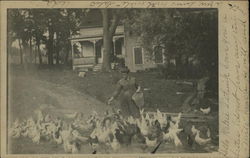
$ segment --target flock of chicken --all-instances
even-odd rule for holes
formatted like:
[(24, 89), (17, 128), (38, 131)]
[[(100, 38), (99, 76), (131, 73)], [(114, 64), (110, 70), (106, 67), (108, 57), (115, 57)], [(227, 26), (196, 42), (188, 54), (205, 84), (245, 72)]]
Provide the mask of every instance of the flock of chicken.
[[(69, 116), (65, 116), (69, 118), (67, 119), (53, 118), (50, 114), (44, 115), (42, 111), (40, 110), (35, 111), (37, 118), (30, 118), (21, 122), (17, 120), (13, 123), (10, 132), (12, 138), (26, 137), (30, 138), (33, 142), (39, 144), (42, 140), (52, 141), (58, 144), (62, 144), (65, 152), (74, 154), (79, 153), (82, 144), (89, 144), (96, 153), (100, 145), (104, 145), (115, 152), (119, 151), (121, 148), (135, 144), (139, 145), (143, 148), (151, 148), (155, 149), (163, 143), (171, 143), (178, 147), (188, 144), (192, 146), (192, 144), (196, 144), (200, 146), (203, 146), (211, 142), (210, 128), (206, 128), (206, 134), (201, 137), (201, 131), (193, 125), (188, 130), (181, 128), (180, 123), (183, 120), (181, 112), (176, 116), (167, 116), (158, 110), (153, 115), (146, 112), (142, 109), (140, 112), (140, 118), (134, 118), (131, 116), (127, 118), (124, 118), (119, 110), (111, 113), (106, 112), (104, 116), (101, 116), (94, 112), (85, 120), (82, 113), (75, 113)], [(179, 133), (188, 133), (185, 140), (179, 138)]]

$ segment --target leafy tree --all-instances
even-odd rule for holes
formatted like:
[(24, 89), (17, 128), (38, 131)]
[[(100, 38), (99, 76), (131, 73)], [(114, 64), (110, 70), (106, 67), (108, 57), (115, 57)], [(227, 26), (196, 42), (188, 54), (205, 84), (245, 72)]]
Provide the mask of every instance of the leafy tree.
[(25, 19), (25, 12), (24, 10), (16, 9), (9, 9), (8, 12), (8, 48), (9, 50), (11, 48), (11, 44), (16, 40), (18, 40), (19, 45), (20, 49), (20, 59), (21, 65), (23, 62), (23, 51), (24, 49), (24, 53), (27, 49), (28, 45), (27, 43), (29, 39), (27, 33), (25, 32), (26, 28)]
[[(88, 9), (9, 9), (8, 12), (8, 22), (9, 28), (8, 32), (9, 36), (9, 44), (10, 46), (13, 41), (17, 40), (19, 41), (21, 64), (23, 61), (23, 52), (29, 52), (30, 62), (32, 62), (33, 58), (33, 45), (36, 44), (40, 65), (42, 62), (42, 57), (40, 47), (41, 44), (45, 44), (47, 49), (48, 62), (51, 66), (53, 64), (54, 56), (56, 59), (56, 63), (59, 64), (59, 60), (62, 58), (63, 54), (60, 54), (60, 51), (64, 50), (64, 63), (67, 63), (68, 59), (68, 55), (70, 51), (70, 44), (69, 39), (71, 35), (77, 34), (78, 28), (80, 21), (81, 17), (86, 13)], [(9, 45), (7, 48), (11, 48)], [(26, 58), (28, 54), (26, 54), (25, 57)]]
[[(168, 59), (175, 58), (176, 60), (176, 69), (174, 72), (177, 76), (182, 77), (186, 77), (188, 71), (187, 69), (188, 57), (195, 56), (198, 58), (201, 64), (198, 67), (203, 70), (214, 71), (216, 72), (215, 68), (217, 64), (217, 29), (217, 13), (215, 9), (138, 9), (133, 11), (130, 17), (126, 19), (128, 24), (127, 27), (134, 34), (140, 38), (143, 45), (148, 51), (147, 51), (152, 58), (154, 52), (153, 45), (165, 47), (165, 55), (167, 59), (166, 63), (170, 63)], [(215, 66), (211, 66), (212, 63)], [(201, 72), (206, 72), (204, 71), (198, 71)]]

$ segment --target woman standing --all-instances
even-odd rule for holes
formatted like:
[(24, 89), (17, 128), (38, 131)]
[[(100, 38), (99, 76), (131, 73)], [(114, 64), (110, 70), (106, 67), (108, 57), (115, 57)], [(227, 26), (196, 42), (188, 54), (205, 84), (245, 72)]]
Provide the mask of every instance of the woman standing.
[(120, 107), (122, 114), (125, 117), (131, 116), (136, 117), (138, 118), (140, 115), (139, 111), (139, 107), (137, 106), (132, 98), (132, 97), (135, 93), (140, 91), (140, 88), (136, 82), (136, 79), (133, 77), (129, 76), (129, 72), (128, 68), (124, 68), (121, 72), (123, 75), (122, 79), (119, 80), (117, 84), (117, 88), (112, 97), (108, 100), (108, 104), (112, 104), (110, 103), (115, 99), (119, 97)]

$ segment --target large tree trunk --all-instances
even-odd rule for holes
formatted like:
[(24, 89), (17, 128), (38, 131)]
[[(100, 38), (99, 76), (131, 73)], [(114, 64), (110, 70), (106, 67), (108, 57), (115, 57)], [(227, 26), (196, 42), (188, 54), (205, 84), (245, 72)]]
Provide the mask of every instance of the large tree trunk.
[(38, 54), (39, 60), (39, 64), (42, 64), (42, 59), (40, 47), (40, 43), (38, 44), (37, 45)]
[(111, 66), (110, 63), (110, 57), (111, 45), (111, 41), (112, 41), (110, 36), (109, 33), (109, 26), (108, 11), (107, 9), (103, 9), (102, 11), (103, 19), (103, 39), (104, 43), (103, 58), (102, 71), (110, 71)]
[(36, 37), (36, 43), (38, 55), (39, 60), (39, 64), (42, 64), (42, 58), (40, 46), (40, 39), (38, 34)]
[(103, 23), (103, 35), (104, 47), (103, 58), (102, 71), (110, 71), (111, 67), (111, 59), (110, 61), (112, 50), (112, 39), (119, 21), (119, 18), (117, 14), (113, 14), (112, 20), (109, 19), (110, 16), (109, 13), (110, 10), (106, 9), (102, 9)]
[(53, 44), (54, 32), (52, 27), (50, 24), (49, 29), (49, 33), (48, 48), (48, 63), (49, 65), (53, 65), (53, 50), (54, 52), (53, 47), (54, 47)]
[(23, 53), (20, 39), (18, 39), (19, 46), (20, 50), (20, 64), (23, 64)]
[(29, 45), (28, 47), (29, 44), (27, 43), (29, 42), (24, 39), (22, 39), (22, 44), (24, 53), (23, 51), (23, 62), (24, 70), (27, 71), (28, 70), (28, 66), (29, 58), (28, 60), (29, 56), (28, 58)]
[(59, 34), (56, 30), (56, 43), (55, 47), (56, 55), (56, 64), (59, 65)]
[(30, 38), (29, 48), (30, 50), (29, 49), (30, 55), (30, 63), (32, 63), (32, 35)]
[[(67, 65), (68, 64), (68, 60), (69, 54), (71, 51), (71, 44), (69, 40), (68, 40), (66, 44), (65, 49), (66, 53), (65, 51), (66, 55), (65, 53), (64, 64)], [(70, 37), (71, 36), (71, 32), (70, 28), (67, 28), (66, 37)], [(69, 24), (70, 22), (70, 18), (68, 13), (67, 20)]]
[(71, 45), (69, 41), (68, 44), (67, 42), (65, 49), (66, 47), (65, 52), (66, 50), (65, 54), (66, 52), (65, 56), (64, 63), (66, 66), (68, 64), (68, 60), (69, 54), (71, 50)]

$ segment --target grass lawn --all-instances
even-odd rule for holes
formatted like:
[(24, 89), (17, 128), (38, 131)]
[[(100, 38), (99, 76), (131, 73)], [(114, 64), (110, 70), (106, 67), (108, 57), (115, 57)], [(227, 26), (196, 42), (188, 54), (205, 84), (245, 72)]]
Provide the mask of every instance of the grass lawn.
[[(78, 77), (77, 73), (69, 69), (62, 69), (58, 68), (50, 69), (43, 69), (43, 68), (36, 71), (31, 71), (27, 76), (57, 84), (66, 86), (74, 89), (81, 92), (86, 93), (102, 102), (106, 103), (108, 98), (112, 95), (115, 90), (117, 81), (121, 78), (121, 74), (117, 72), (108, 73), (96, 72), (88, 72), (85, 78)], [(193, 87), (186, 85), (179, 85), (175, 84), (175, 80), (169, 80), (161, 79), (157, 73), (151, 72), (141, 72), (139, 73), (131, 73), (130, 75), (135, 77), (140, 85), (147, 90), (144, 91), (145, 103), (145, 108), (158, 108), (164, 111), (175, 112), (179, 112), (179, 108), (190, 93), (194, 91)], [(20, 68), (18, 71), (17, 67), (13, 72), (12, 70), (13, 75), (24, 75), (24, 73)], [(184, 92), (184, 94), (177, 95), (176, 92)]]

